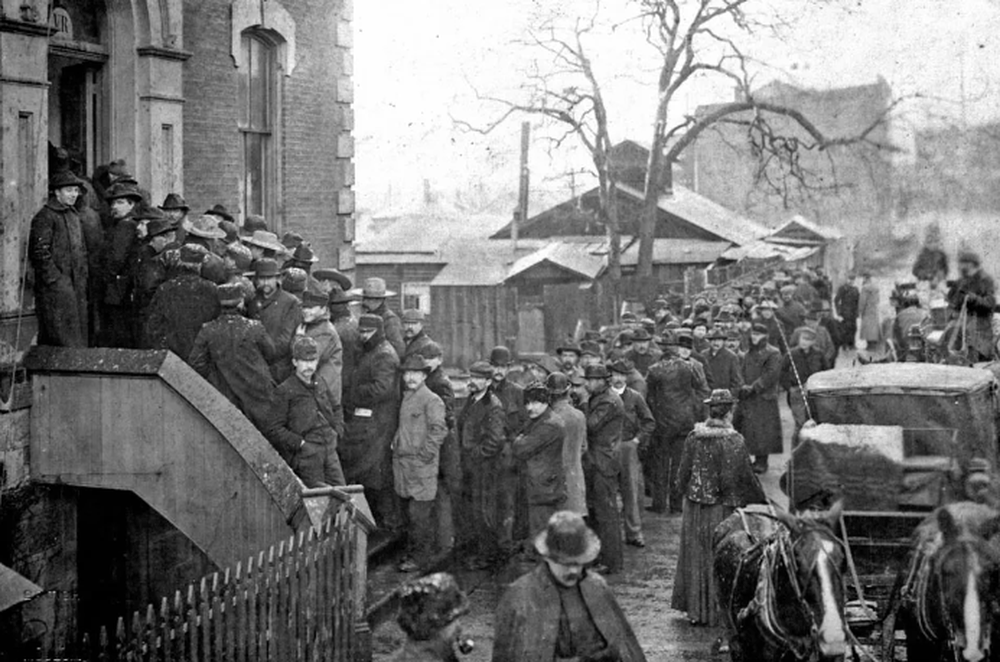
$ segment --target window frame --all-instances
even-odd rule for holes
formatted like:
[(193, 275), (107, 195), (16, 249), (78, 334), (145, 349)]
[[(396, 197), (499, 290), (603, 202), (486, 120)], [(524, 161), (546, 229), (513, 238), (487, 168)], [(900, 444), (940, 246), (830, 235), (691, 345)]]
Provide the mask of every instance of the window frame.
[(418, 303), (416, 308), (420, 310), (426, 315), (431, 315), (431, 296), (430, 283), (426, 282), (402, 282), (400, 289), (400, 303), (403, 310), (410, 308), (407, 304), (407, 297), (417, 297)]
[[(279, 170), (282, 164), (281, 151), (282, 102), (283, 73), (279, 50), (282, 40), (275, 33), (255, 27), (244, 30), (241, 34), (240, 48), (244, 51), (243, 62), (239, 72), (238, 99), (239, 106), (238, 131), (240, 138), (240, 153), (241, 173), (239, 185), (240, 206), (244, 219), (247, 215), (257, 213), (263, 215), (272, 229), (280, 234), (283, 228), (281, 178)], [(257, 136), (261, 141), (260, 176), (261, 195), (260, 210), (253, 205), (249, 186), (251, 141)], [(261, 124), (255, 123), (254, 102), (253, 69), (261, 61), (260, 54), (266, 55), (265, 68), (267, 81), (263, 85), (265, 96), (263, 103), (265, 121)], [(254, 56), (254, 43), (258, 46), (256, 60)]]

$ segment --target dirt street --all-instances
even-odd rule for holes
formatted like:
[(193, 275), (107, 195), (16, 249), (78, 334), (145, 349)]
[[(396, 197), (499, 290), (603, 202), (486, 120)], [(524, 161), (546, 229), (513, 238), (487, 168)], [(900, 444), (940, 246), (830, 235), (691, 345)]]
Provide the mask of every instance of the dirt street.
[[(669, 608), (679, 544), (680, 515), (660, 515), (644, 512), (644, 530), (647, 546), (641, 550), (627, 545), (624, 572), (608, 577), (609, 583), (629, 619), (650, 662), (701, 660), (707, 661), (728, 660), (728, 655), (712, 654), (712, 644), (721, 631), (714, 629), (689, 626), (685, 615)], [(476, 651), (462, 659), (471, 662), (486, 662), (491, 660), (494, 612), (504, 586), (531, 568), (508, 566), (502, 574), (492, 578), (459, 572), (457, 576), (460, 583), (470, 594), (472, 606), (470, 613), (462, 621), (464, 630), (476, 643)], [(771, 458), (771, 470), (762, 478), (765, 489), (772, 499), (782, 504), (786, 501), (776, 485), (787, 457), (792, 427), (791, 415), (782, 397), (781, 404), (786, 456)], [(391, 620), (373, 632), (375, 660), (387, 658), (403, 639), (403, 634)]]

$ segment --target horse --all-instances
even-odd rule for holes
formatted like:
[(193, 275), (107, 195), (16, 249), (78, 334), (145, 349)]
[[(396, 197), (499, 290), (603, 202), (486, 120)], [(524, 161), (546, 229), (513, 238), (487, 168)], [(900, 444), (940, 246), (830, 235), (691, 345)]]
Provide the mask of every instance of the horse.
[(913, 544), (902, 587), (903, 602), (901, 612), (906, 638), (908, 662), (950, 660), (976, 662), (986, 659), (1000, 661), (1000, 651), (990, 648), (993, 626), (1000, 612), (996, 602), (1000, 585), (1000, 513), (988, 506), (971, 502), (959, 502), (940, 507), (919, 525), (914, 533)]
[(843, 544), (834, 532), (842, 511), (842, 501), (837, 501), (829, 511), (795, 516), (781, 512), (772, 515), (742, 509), (727, 518), (715, 529), (713, 544), (713, 567), (719, 600), (730, 635), (730, 654), (733, 662), (754, 661), (807, 660), (843, 661), (846, 651), (843, 578), (846, 562)]

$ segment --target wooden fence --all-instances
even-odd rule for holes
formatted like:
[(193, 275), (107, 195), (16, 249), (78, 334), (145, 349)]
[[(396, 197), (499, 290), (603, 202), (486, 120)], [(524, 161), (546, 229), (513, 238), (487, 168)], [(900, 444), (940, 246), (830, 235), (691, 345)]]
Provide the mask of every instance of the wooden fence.
[(37, 642), (19, 659), (102, 662), (344, 662), (371, 659), (364, 621), (365, 574), (355, 570), (366, 563), (364, 541), (358, 539), (366, 535), (348, 507), (343, 506), (321, 526), (298, 534), (222, 572), (209, 575), (140, 612), (119, 619), (113, 628), (102, 627), (98, 634), (85, 633), (74, 643), (53, 641)]

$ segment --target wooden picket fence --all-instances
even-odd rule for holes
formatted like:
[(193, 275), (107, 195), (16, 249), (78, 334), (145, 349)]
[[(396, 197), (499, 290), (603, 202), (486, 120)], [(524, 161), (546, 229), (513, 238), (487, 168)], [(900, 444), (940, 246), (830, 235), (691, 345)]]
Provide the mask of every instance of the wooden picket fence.
[(342, 508), (319, 528), (302, 532), (232, 568), (208, 576), (146, 608), (145, 613), (135, 612), (128, 618), (119, 618), (114, 628), (103, 628), (94, 636), (83, 634), (77, 646), (52, 645), (39, 648), (35, 660), (113, 662), (344, 662), (365, 658), (364, 646), (356, 630), (363, 607), (365, 588), (355, 569), (357, 563), (366, 563), (363, 544), (359, 547), (357, 537), (364, 534), (346, 508)]

